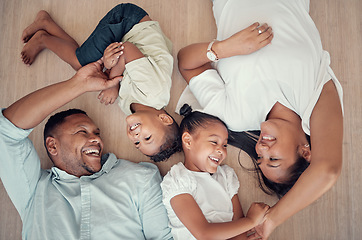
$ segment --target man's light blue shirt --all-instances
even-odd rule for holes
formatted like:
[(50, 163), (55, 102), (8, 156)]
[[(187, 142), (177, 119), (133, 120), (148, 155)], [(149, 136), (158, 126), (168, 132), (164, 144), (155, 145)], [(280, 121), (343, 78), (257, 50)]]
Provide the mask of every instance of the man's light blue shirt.
[(167, 213), (162, 203), (162, 195), (160, 185), (161, 177), (156, 166), (150, 163), (133, 163), (129, 161), (117, 159), (114, 154), (105, 154), (101, 160), (105, 162), (100, 171), (90, 176), (75, 177), (55, 167), (49, 170), (41, 170), (40, 161), (33, 145), (28, 136), (32, 130), (19, 129), (3, 116), (0, 110), (0, 177), (12, 201), (19, 213), (23, 223), (23, 229), (22, 233), (23, 239), (159, 239), (168, 239), (172, 238), (168, 223)]

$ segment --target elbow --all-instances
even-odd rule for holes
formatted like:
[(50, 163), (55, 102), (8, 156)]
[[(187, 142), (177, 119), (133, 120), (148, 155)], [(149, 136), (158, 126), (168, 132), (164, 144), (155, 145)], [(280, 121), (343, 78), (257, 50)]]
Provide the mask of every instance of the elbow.
[(201, 240), (210, 240), (215, 239), (215, 233), (214, 235), (212, 229), (210, 229), (207, 227), (202, 227), (204, 228), (199, 228), (197, 232), (192, 233), (192, 234), (196, 239)]
[(184, 60), (182, 56), (183, 56), (182, 51), (182, 49), (178, 52), (177, 57), (178, 63), (178, 67), (181, 73), (185, 68), (184, 63)]
[(215, 239), (213, 238), (215, 237), (210, 234), (206, 232), (205, 233), (201, 233), (194, 235), (195, 238), (199, 240), (210, 240)]
[(327, 169), (326, 173), (331, 182), (335, 183), (339, 177), (341, 173), (342, 168), (342, 164), (338, 164), (335, 166), (331, 166)]
[(337, 163), (336, 164), (324, 166), (322, 165), (319, 172), (320, 172), (321, 178), (322, 179), (329, 183), (329, 187), (331, 187), (335, 184), (341, 173), (342, 167), (342, 163), (341, 161)]

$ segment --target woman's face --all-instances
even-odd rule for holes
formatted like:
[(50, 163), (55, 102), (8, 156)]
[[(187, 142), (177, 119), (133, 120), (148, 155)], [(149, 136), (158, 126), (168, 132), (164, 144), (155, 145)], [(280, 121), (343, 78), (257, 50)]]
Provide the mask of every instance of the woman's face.
[(261, 123), (261, 133), (255, 148), (258, 155), (257, 164), (265, 176), (269, 180), (277, 183), (281, 183), (288, 180), (289, 169), (296, 161), (301, 154), (301, 146), (303, 146), (303, 136), (306, 142), (304, 133), (301, 127), (281, 119), (271, 119)]

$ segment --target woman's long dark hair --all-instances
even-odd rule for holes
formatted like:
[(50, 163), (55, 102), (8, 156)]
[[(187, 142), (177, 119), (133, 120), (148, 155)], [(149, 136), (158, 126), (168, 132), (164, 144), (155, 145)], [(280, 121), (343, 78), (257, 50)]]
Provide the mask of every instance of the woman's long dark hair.
[[(251, 170), (256, 172), (257, 174), (259, 186), (263, 191), (269, 195), (276, 195), (279, 199), (285, 195), (294, 185), (300, 176), (305, 170), (309, 166), (309, 162), (301, 156), (297, 159), (296, 163), (290, 167), (289, 179), (285, 182), (281, 183), (277, 183), (273, 182), (266, 178), (257, 164), (257, 159), (258, 157), (255, 148), (258, 139), (260, 135), (260, 131), (235, 132), (231, 131), (229, 133), (229, 144), (241, 149), (247, 153), (251, 157), (254, 167), (255, 168)], [(307, 141), (310, 145), (310, 137), (306, 134)], [(245, 168), (241, 163), (239, 158), (238, 160), (241, 167)]]

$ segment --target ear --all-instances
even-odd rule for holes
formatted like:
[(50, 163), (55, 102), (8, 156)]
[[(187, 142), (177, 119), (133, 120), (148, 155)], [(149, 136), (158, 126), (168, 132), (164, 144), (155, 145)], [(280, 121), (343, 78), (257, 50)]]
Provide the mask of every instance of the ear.
[(186, 149), (190, 149), (191, 147), (192, 141), (192, 137), (190, 133), (188, 132), (184, 132), (182, 135), (182, 144)]
[(50, 136), (46, 138), (46, 145), (47, 151), (48, 151), (50, 155), (54, 156), (57, 155), (57, 150), (56, 139), (54, 137), (50, 137)]
[(306, 161), (310, 162), (311, 160), (311, 150), (309, 144), (307, 145), (302, 145), (300, 148), (300, 153), (303, 158), (307, 160)]
[(172, 117), (167, 114), (163, 113), (159, 114), (158, 116), (162, 123), (164, 123), (166, 125), (170, 125), (174, 122), (172, 118)]

